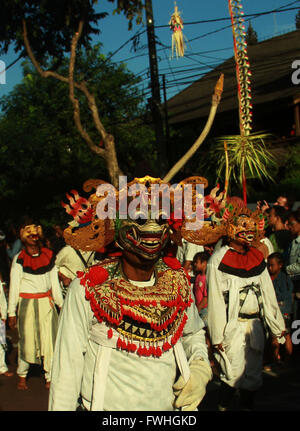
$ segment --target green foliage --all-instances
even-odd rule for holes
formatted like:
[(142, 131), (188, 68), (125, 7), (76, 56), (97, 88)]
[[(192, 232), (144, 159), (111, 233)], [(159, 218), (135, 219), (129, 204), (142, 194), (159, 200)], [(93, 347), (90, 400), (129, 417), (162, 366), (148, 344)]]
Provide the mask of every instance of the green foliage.
[(23, 38), (23, 32), (22, 19), (26, 19), (29, 40), (34, 53), (40, 61), (48, 55), (57, 58), (62, 58), (64, 53), (69, 51), (70, 47), (70, 41), (75, 31), (77, 31), (79, 20), (84, 18), (85, 24), (80, 42), (85, 47), (89, 46), (91, 41), (91, 35), (100, 33), (96, 26), (99, 20), (108, 14), (95, 13), (93, 1), (87, 0), (28, 0), (24, 1), (14, 0), (2, 0), (1, 4), (0, 25), (0, 53), (7, 52), (9, 45), (14, 44), (15, 52), (23, 52), (25, 57)]
[[(252, 175), (247, 170), (247, 193), (249, 202), (254, 202), (265, 199), (269, 202), (274, 202), (278, 196), (289, 193), (298, 200), (300, 189), (300, 137), (299, 140), (294, 142), (282, 142), (282, 150), (279, 157), (277, 151), (273, 151), (272, 140), (266, 139), (262, 146), (266, 147), (268, 154), (272, 154), (270, 157), (278, 162), (278, 166), (272, 162), (268, 167), (268, 173), (274, 180), (266, 179), (262, 176), (260, 180), (258, 175)], [(224, 186), (225, 175), (224, 142), (223, 137), (219, 143), (219, 151), (217, 150), (214, 130), (212, 130), (212, 137), (208, 137), (203, 143), (200, 151), (195, 154), (173, 180), (173, 182), (178, 182), (189, 176), (198, 175), (207, 178), (208, 184), (207, 193), (218, 183), (220, 183), (221, 190)], [(184, 154), (199, 135), (204, 125), (193, 122), (179, 128), (170, 127), (170, 132), (171, 136), (169, 145), (170, 151), (169, 156), (171, 165), (176, 162), (179, 154)], [(231, 177), (229, 191), (229, 195), (242, 197), (238, 165), (235, 174), (237, 181), (233, 181), (233, 177)], [(223, 165), (218, 178), (216, 173), (218, 165)], [(275, 136), (276, 148), (279, 138)], [(255, 144), (260, 147), (260, 140)]]
[[(117, 0), (117, 7), (114, 12), (119, 14), (122, 12), (124, 13), (129, 22), (129, 29), (133, 28), (132, 27), (132, 22), (136, 17), (136, 23), (139, 24), (142, 22), (142, 14), (144, 6), (144, 4), (143, 0)], [(110, 2), (114, 2), (114, 0), (109, 0)]]
[[(109, 181), (105, 163), (101, 158), (92, 153), (80, 136), (73, 122), (73, 107), (68, 96), (68, 85), (51, 78), (43, 78), (27, 63), (23, 63), (24, 79), (8, 96), (0, 99), (2, 114), (0, 118), (0, 200), (6, 209), (2, 216), (10, 217), (19, 216), (29, 211), (46, 218), (55, 220), (63, 212), (59, 202), (65, 198), (65, 193), (74, 188), (81, 193), (83, 182), (90, 178), (100, 178)], [(143, 100), (136, 87), (137, 78), (123, 66), (118, 66), (107, 61), (97, 46), (87, 51), (82, 51), (78, 56), (77, 78), (84, 75), (88, 86), (94, 92), (99, 109), (100, 116), (109, 133), (114, 134), (120, 167), (131, 178), (137, 160), (144, 158), (155, 161), (152, 144), (153, 140), (153, 131), (141, 121), (144, 113), (142, 105)], [(79, 91), (76, 95), (80, 99), (82, 124), (96, 143), (100, 141), (96, 131), (86, 102)], [(64, 74), (67, 70), (67, 60), (63, 60), (59, 73)]]
[(245, 137), (239, 135), (235, 136), (224, 136), (216, 139), (216, 145), (211, 149), (212, 153), (217, 159), (217, 179), (224, 177), (226, 164), (224, 146), (224, 140), (227, 144), (229, 163), (229, 178), (231, 175), (236, 183), (242, 185), (243, 175), (243, 167), (245, 170), (245, 175), (247, 179), (253, 179), (257, 178), (261, 181), (266, 180), (273, 180), (271, 171), (276, 165), (275, 160), (268, 148), (265, 141), (270, 139), (272, 135), (265, 133), (254, 133)]
[(282, 184), (286, 186), (286, 188), (290, 188), (297, 189), (299, 194), (300, 188), (300, 141), (299, 141), (293, 145), (289, 152), (289, 155), (285, 164), (285, 174), (282, 180)]
[(258, 43), (258, 38), (257, 33), (252, 26), (251, 22), (250, 20), (246, 35), (246, 41), (248, 45), (254, 45)]
[[(50, 79), (42, 79), (28, 64), (24, 64), (24, 81), (14, 89), (10, 95), (1, 99), (0, 103), (3, 114), (0, 119), (0, 201), (5, 211), (1, 213), (3, 218), (15, 218), (29, 211), (45, 219), (57, 218), (61, 213), (60, 202), (65, 192), (73, 188), (80, 190), (83, 182), (88, 178), (97, 177), (108, 180), (105, 167), (105, 162), (90, 151), (80, 137), (73, 121), (73, 108), (68, 96), (68, 87), (63, 83)], [(26, 57), (23, 36), (23, 18), (26, 22), (29, 42), (34, 55), (41, 64), (66, 76), (68, 67), (65, 55), (70, 52), (71, 38), (77, 30), (80, 19), (84, 21), (84, 27), (77, 47), (81, 51), (77, 57), (75, 79), (86, 81), (90, 90), (95, 94), (101, 119), (108, 131), (114, 135), (121, 169), (130, 176), (138, 159), (151, 160), (155, 165), (155, 153), (152, 148), (153, 134), (151, 129), (143, 124), (142, 99), (136, 87), (137, 79), (122, 66), (116, 66), (108, 62), (100, 53), (99, 46), (91, 47), (92, 36), (99, 33), (98, 22), (108, 14), (95, 12), (96, 0), (2, 0), (0, 19), (0, 54), (6, 53), (11, 45), (20, 56)], [(116, 4), (115, 13), (124, 13), (130, 28), (135, 17), (138, 24), (142, 20), (143, 0), (107, 0)], [(82, 95), (76, 91), (76, 96), (80, 102), (82, 124), (93, 140), (100, 140), (94, 128), (88, 107)]]
[[(19, 52), (25, 57), (26, 55), (23, 40), (23, 28), (22, 19), (26, 19), (28, 35), (31, 47), (37, 59), (41, 62), (48, 56), (58, 59), (62, 59), (64, 54), (70, 51), (70, 42), (72, 37), (77, 30), (80, 19), (85, 21), (82, 35), (79, 41), (79, 46), (87, 48), (91, 45), (91, 36), (100, 33), (98, 26), (100, 20), (107, 16), (107, 13), (96, 13), (95, 6), (98, 2), (93, 0), (1, 0), (0, 27), (0, 54), (6, 53), (10, 45), (14, 46), (15, 52)], [(123, 12), (129, 23), (129, 29), (131, 27), (133, 19), (136, 18), (137, 23), (141, 22), (141, 17), (143, 5), (141, 0), (107, 0), (112, 3), (116, 2), (116, 12), (119, 13)]]
[(295, 139), (295, 140), (289, 143), (283, 144), (285, 148), (285, 155), (281, 154), (280, 166), (274, 170), (274, 183), (265, 183), (262, 185), (257, 181), (252, 181), (249, 190), (249, 198), (253, 202), (266, 199), (269, 202), (273, 202), (281, 195), (289, 196), (295, 200), (299, 200), (300, 184), (300, 140)]

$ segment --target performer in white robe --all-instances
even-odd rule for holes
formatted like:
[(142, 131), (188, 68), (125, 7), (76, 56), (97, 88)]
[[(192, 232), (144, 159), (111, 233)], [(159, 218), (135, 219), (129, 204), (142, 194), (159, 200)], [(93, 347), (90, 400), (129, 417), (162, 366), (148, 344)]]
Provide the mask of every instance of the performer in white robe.
[(82, 271), (86, 268), (92, 266), (95, 262), (95, 251), (85, 251), (75, 250), (72, 246), (66, 245), (57, 253), (55, 261), (55, 266), (57, 267), (63, 295), (65, 297), (69, 284), (70, 285), (71, 281), (75, 279), (78, 271)]
[[(82, 250), (96, 250), (105, 246), (116, 238), (116, 243), (122, 251), (120, 257), (112, 257), (89, 268), (71, 283), (61, 313), (52, 369), (49, 402), (49, 410), (76, 410), (79, 397), (81, 409), (98, 411), (103, 410), (195, 410), (204, 397), (207, 385), (213, 374), (209, 363), (203, 325), (193, 301), (189, 280), (185, 271), (177, 259), (161, 256), (170, 239), (170, 226), (167, 219), (150, 218), (151, 210), (140, 220), (128, 218), (111, 222), (90, 211), (99, 199), (97, 195), (92, 195), (88, 202), (84, 201), (84, 209), (79, 206), (80, 196), (65, 208), (75, 218), (79, 211), (78, 226), (67, 228), (64, 234), (66, 241)], [(146, 184), (147, 190), (145, 198), (151, 206), (151, 184), (162, 180), (149, 177), (133, 180), (138, 184)], [(85, 222), (79, 225), (83, 217)]]
[(263, 354), (266, 336), (272, 337), (274, 342), (285, 343), (285, 325), (279, 308), (271, 279), (267, 270), (265, 261), (262, 253), (250, 245), (255, 238), (257, 226), (256, 222), (252, 220), (249, 214), (240, 214), (229, 225), (228, 233), (229, 239), (229, 244), (222, 247), (212, 255), (207, 267), (208, 297), (208, 328), (211, 340), (216, 350), (215, 357), (221, 368), (220, 377), (222, 381), (219, 405), (219, 410), (226, 410), (230, 404), (236, 388), (240, 388), (242, 408), (253, 408), (254, 393), (260, 388), (262, 381)]
[(54, 304), (61, 308), (63, 301), (62, 294), (55, 265), (55, 257), (51, 250), (39, 246), (40, 232), (36, 225), (25, 225), (22, 231), (22, 241), (25, 245), (24, 249), (14, 257), (11, 268), (8, 308), (9, 326), (14, 329), (16, 322), (16, 315), (18, 315), (18, 331), (19, 335), (18, 352), (18, 364), (17, 373), (19, 377), (18, 389), (27, 389), (26, 379), (30, 364), (41, 364), (42, 358), (45, 374), (46, 384), (49, 388), (51, 366), (58, 321), (58, 315)]

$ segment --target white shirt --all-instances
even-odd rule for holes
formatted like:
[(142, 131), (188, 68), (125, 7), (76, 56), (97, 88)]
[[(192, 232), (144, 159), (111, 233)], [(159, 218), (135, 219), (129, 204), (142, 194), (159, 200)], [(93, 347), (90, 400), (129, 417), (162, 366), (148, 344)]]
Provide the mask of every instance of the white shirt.
[(57, 268), (54, 266), (51, 270), (44, 274), (31, 274), (23, 271), (23, 268), (21, 264), (16, 262), (20, 253), (18, 253), (13, 259), (11, 268), (9, 293), (8, 310), (8, 316), (15, 316), (20, 297), (20, 293), (45, 293), (51, 289), (54, 302), (60, 307), (63, 305), (63, 300), (61, 288), (59, 282)]
[(272, 254), (273, 252), (274, 254), (274, 247), (271, 241), (266, 237), (265, 237), (260, 240), (261, 243), (265, 244), (268, 249), (268, 255)]
[[(224, 334), (227, 323), (233, 324), (237, 322), (240, 304), (239, 299), (239, 293), (242, 288), (253, 283), (260, 285), (265, 317), (267, 324), (273, 335), (280, 338), (281, 332), (285, 330), (285, 326), (282, 315), (279, 309), (272, 281), (266, 267), (260, 275), (247, 278), (243, 278), (223, 272), (218, 269), (219, 265), (225, 254), (229, 249), (229, 246), (224, 246), (213, 254), (208, 262), (207, 268), (208, 300), (208, 326), (212, 342), (212, 344), (219, 344), (223, 342)], [(256, 297), (252, 290), (241, 311), (248, 314), (254, 313), (258, 311), (258, 305)], [(227, 310), (224, 299), (224, 292), (229, 291), (229, 303), (230, 323), (227, 319)]]
[(286, 270), (287, 274), (291, 276), (292, 278), (295, 277), (300, 278), (300, 234), (297, 238), (292, 241), (291, 247), (289, 255), (289, 265), (286, 266)]
[[(178, 368), (173, 348), (162, 354), (160, 358), (138, 356), (137, 354), (116, 349), (107, 338), (107, 332), (108, 328), (105, 323), (99, 324), (94, 316), (89, 302), (85, 298), (85, 289), (76, 278), (70, 286), (60, 315), (60, 319), (53, 362), (50, 393), (49, 398), (49, 410), (75, 410), (80, 392), (86, 409), (95, 404), (95, 398), (99, 398), (104, 410), (119, 410), (123, 411), (134, 410), (148, 411), (155, 410), (173, 410), (174, 393), (172, 388)], [(202, 357), (208, 362), (207, 348), (203, 329), (203, 324), (193, 303), (187, 311), (188, 319), (181, 339), (185, 360), (189, 364), (192, 360)], [(95, 342), (94, 331), (103, 335), (102, 345)], [(101, 388), (95, 389), (95, 383)], [(97, 390), (103, 392), (98, 395)]]
[(178, 246), (176, 257), (180, 262), (183, 265), (185, 261), (193, 261), (194, 255), (198, 252), (202, 252), (204, 251), (204, 247), (200, 245), (198, 245), (191, 243), (184, 239), (182, 239), (182, 246)]
[[(76, 277), (77, 271), (82, 271), (86, 268), (83, 262), (76, 252), (75, 249), (68, 245), (61, 249), (58, 253), (56, 257), (55, 264), (59, 271), (64, 275), (72, 280)], [(87, 265), (90, 266), (94, 264), (94, 259), (95, 251), (80, 251), (80, 252)]]
[(0, 282), (0, 318), (4, 320), (8, 319), (7, 318), (7, 303), (3, 287), (1, 280)]

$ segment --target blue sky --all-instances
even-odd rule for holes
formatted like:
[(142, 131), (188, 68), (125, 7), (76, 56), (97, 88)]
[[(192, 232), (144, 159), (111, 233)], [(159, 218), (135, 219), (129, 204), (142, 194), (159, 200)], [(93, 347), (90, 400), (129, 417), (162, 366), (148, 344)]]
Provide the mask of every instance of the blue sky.
[[(233, 55), (232, 33), (231, 28), (221, 29), (229, 26), (230, 22), (226, 20), (206, 23), (196, 23), (205, 20), (216, 20), (229, 17), (228, 4), (227, 0), (177, 0), (176, 2), (184, 22), (184, 34), (187, 41), (186, 57), (178, 59), (171, 57), (171, 32), (167, 26), (171, 15), (174, 9), (174, 0), (152, 0), (154, 17), (155, 31), (158, 42), (157, 49), (159, 74), (165, 75), (167, 87), (167, 97), (171, 97), (215, 66)], [(117, 51), (111, 59), (116, 62), (125, 62), (130, 70), (141, 76), (142, 80), (139, 87), (145, 92), (145, 98), (150, 97), (149, 84), (149, 66), (146, 29), (145, 25), (134, 25), (132, 30), (128, 32), (128, 23), (123, 15), (112, 15), (114, 6), (104, 0), (98, 0), (97, 10), (109, 12), (109, 16), (100, 22), (101, 34), (94, 39), (95, 43), (101, 42), (103, 46), (103, 53), (108, 55)], [(295, 30), (295, 16), (298, 10), (292, 10), (287, 12), (267, 14), (256, 18), (251, 18), (251, 22), (258, 35), (259, 41), (284, 33)], [(300, 7), (300, 1), (284, 0), (244, 0), (242, 3), (245, 14), (260, 13), (282, 7)], [(0, 85), (0, 97), (10, 92), (16, 84), (22, 80), (21, 60), (6, 71), (6, 85)], [(120, 50), (118, 49), (138, 32), (143, 32), (140, 37), (140, 48), (137, 53), (132, 51), (132, 43), (128, 43)], [(7, 55), (0, 57), (7, 65), (13, 62), (17, 56), (12, 48)]]

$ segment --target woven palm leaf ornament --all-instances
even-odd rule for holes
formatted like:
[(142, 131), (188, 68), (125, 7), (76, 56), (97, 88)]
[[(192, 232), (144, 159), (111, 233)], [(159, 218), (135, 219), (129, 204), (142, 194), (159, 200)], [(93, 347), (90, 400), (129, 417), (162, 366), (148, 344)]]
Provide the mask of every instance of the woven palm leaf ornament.
[(184, 26), (183, 25), (183, 21), (177, 6), (175, 1), (175, 4), (174, 11), (169, 22), (170, 28), (172, 31), (172, 59), (174, 56), (174, 52), (176, 53), (176, 57), (183, 57), (185, 48), (184, 36), (182, 31)]

